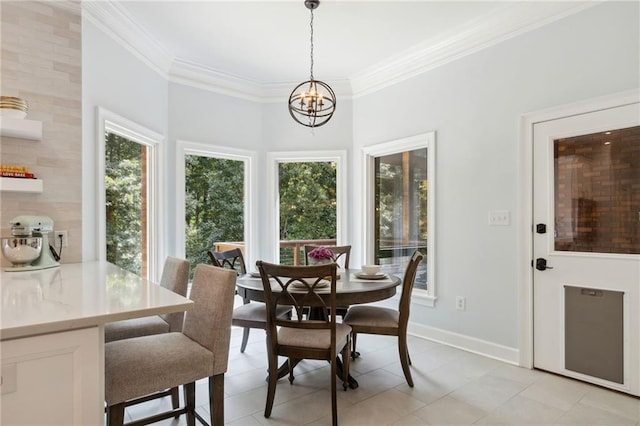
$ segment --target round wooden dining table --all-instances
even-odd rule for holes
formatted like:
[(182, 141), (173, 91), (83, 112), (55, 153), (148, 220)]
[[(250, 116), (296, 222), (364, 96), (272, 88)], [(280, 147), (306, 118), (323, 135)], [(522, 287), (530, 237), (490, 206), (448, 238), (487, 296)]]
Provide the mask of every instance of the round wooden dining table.
[[(368, 303), (383, 300), (389, 298), (395, 295), (397, 286), (401, 283), (401, 279), (394, 275), (387, 274), (385, 278), (374, 280), (357, 278), (355, 274), (361, 272), (359, 269), (340, 269), (338, 272), (339, 277), (336, 282), (336, 298), (338, 306), (348, 306), (358, 304)], [(254, 277), (253, 274), (246, 274), (238, 277), (237, 282), (237, 291), (240, 296), (251, 300), (264, 302), (264, 291), (261, 279), (258, 275)], [(322, 289), (318, 292), (329, 294), (329, 289), (324, 290)], [(272, 288), (277, 291), (275, 286)]]
[[(396, 294), (396, 289), (402, 280), (397, 276), (388, 274), (382, 279), (363, 279), (355, 276), (362, 271), (358, 269), (340, 269), (338, 272), (339, 277), (336, 282), (336, 298), (337, 306), (346, 306), (374, 302), (386, 299), (392, 297)], [(238, 295), (245, 299), (256, 301), (264, 302), (264, 290), (261, 278), (257, 273), (240, 275), (236, 283), (237, 291)], [(351, 388), (357, 388), (358, 384), (357, 380), (349, 375), (349, 384)], [(330, 289), (319, 289), (318, 295), (326, 294), (328, 299)], [(284, 377), (288, 372), (288, 368), (282, 368), (279, 377)], [(272, 289), (277, 292), (275, 284)]]

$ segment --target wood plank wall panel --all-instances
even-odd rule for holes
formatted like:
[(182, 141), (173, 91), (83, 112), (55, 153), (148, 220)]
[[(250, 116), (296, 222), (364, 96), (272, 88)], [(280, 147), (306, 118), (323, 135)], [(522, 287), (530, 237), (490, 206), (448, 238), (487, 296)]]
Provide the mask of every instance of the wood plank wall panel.
[[(62, 258), (63, 263), (81, 262), (82, 258), (82, 108), (81, 19), (79, 2), (57, 2), (1, 1), (0, 6), (0, 38), (1, 54), (0, 95), (24, 98), (29, 102), (28, 119), (43, 121), (43, 136), (41, 142), (7, 137), (2, 137), (0, 145), (0, 163), (26, 165), (44, 184), (44, 191), (40, 194), (0, 192), (0, 231), (3, 236), (10, 235), (8, 221), (19, 214), (47, 215), (54, 220), (55, 229), (68, 231), (69, 245), (63, 249)], [(2, 258), (3, 266), (9, 264)]]

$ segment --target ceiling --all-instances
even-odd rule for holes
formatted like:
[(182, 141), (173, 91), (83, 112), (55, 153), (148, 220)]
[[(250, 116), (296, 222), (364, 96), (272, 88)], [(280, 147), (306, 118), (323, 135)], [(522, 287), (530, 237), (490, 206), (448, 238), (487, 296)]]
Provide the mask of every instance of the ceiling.
[[(260, 1), (156, 1), (109, 0), (82, 3), (94, 20), (171, 78), (177, 81), (209, 86), (213, 90), (250, 97), (258, 93), (258, 98), (270, 97), (269, 89), (277, 90), (308, 79), (310, 72), (310, 13), (302, 0)], [(354, 95), (363, 94), (535, 28), (588, 7), (597, 2), (521, 1), (366, 1), (322, 0), (319, 8), (314, 11), (314, 77), (337, 86), (336, 92), (349, 91)]]

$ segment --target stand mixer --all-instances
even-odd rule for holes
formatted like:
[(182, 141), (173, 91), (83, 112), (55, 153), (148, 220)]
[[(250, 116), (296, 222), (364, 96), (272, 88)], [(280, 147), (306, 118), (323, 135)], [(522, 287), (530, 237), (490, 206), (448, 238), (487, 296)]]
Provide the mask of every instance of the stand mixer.
[(12, 263), (12, 267), (3, 269), (8, 272), (29, 271), (57, 267), (61, 265), (53, 258), (50, 249), (48, 233), (53, 231), (53, 220), (46, 216), (21, 215), (14, 218), (9, 222), (11, 229), (12, 237), (1, 237), (2, 249), (2, 253), (6, 259)]

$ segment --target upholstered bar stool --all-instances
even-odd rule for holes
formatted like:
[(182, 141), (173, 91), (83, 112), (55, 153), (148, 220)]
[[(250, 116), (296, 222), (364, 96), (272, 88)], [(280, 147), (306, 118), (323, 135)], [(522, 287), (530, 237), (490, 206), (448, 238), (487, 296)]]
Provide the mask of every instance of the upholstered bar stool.
[(224, 425), (224, 374), (227, 370), (236, 275), (233, 271), (207, 265), (199, 264), (195, 272), (190, 297), (194, 302), (193, 308), (186, 313), (182, 331), (144, 336), (105, 343), (105, 398), (107, 405), (107, 425), (123, 425), (125, 407), (128, 401), (151, 395), (156, 392), (183, 385), (185, 394), (185, 406), (135, 421), (136, 425), (148, 424), (186, 413), (188, 425), (194, 425), (196, 418), (204, 424), (208, 424), (195, 410), (195, 381), (204, 378), (209, 378), (210, 421), (212, 425)]
[[(146, 335), (164, 333), (177, 331), (181, 331), (184, 318), (184, 312), (179, 312), (175, 313), (167, 314), (124, 320), (105, 324), (105, 342), (107, 342)], [(160, 286), (183, 296), (186, 296), (188, 284), (189, 264), (187, 260), (169, 256), (165, 261), (160, 282)]]
[[(184, 312), (175, 312), (177, 313), (166, 314), (123, 320), (105, 324), (105, 342), (109, 342), (141, 336), (172, 332), (181, 332), (184, 319)], [(165, 261), (160, 282), (160, 286), (172, 291), (183, 296), (186, 296), (188, 286), (189, 264), (187, 260), (169, 256)], [(179, 407), (179, 392), (177, 388), (167, 390), (161, 394), (156, 395), (157, 398), (170, 395), (172, 400), (172, 405), (174, 409)]]

